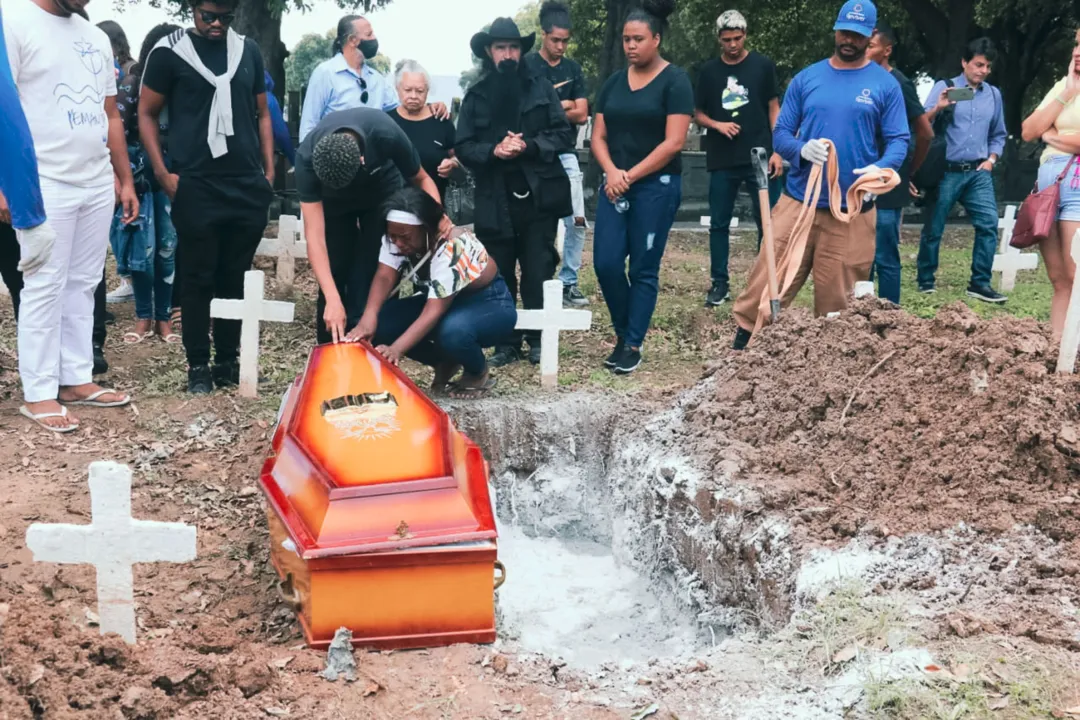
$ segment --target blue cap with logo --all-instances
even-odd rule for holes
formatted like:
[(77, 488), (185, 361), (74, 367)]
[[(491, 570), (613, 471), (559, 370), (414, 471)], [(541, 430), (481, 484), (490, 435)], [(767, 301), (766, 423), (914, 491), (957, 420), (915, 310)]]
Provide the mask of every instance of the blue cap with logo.
[(841, 9), (834, 27), (834, 31), (850, 31), (868, 37), (872, 37), (877, 21), (877, 11), (875, 5), (869, 0), (848, 0)]

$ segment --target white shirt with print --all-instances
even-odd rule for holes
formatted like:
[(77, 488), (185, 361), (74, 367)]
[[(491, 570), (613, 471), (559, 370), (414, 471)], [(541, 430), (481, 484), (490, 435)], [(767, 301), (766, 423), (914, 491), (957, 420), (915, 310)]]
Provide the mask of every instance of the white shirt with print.
[(112, 182), (112, 172), (107, 144), (109, 128), (104, 106), (105, 99), (116, 95), (116, 78), (111, 44), (104, 32), (80, 16), (60, 17), (47, 13), (30, 0), (3, 0), (3, 30), (11, 70), (32, 135), (41, 177), (82, 187), (98, 187)]
[[(472, 233), (465, 231), (459, 236), (440, 243), (434, 250), (430, 259), (430, 280), (428, 288), (428, 299), (443, 299), (458, 293), (481, 276), (489, 261), (487, 252), (483, 245)], [(412, 263), (396, 249), (388, 237), (384, 235), (379, 258), (379, 263), (401, 271), (405, 266), (412, 267)]]

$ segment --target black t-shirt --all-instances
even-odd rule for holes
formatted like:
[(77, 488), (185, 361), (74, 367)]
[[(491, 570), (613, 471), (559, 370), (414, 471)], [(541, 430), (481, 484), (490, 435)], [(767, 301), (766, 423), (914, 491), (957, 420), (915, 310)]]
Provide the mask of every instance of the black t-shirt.
[[(692, 84), (684, 70), (670, 63), (646, 86), (633, 92), (629, 85), (627, 70), (618, 71), (607, 80), (599, 94), (596, 105), (596, 114), (603, 114), (607, 132), (607, 145), (613, 162), (620, 170), (629, 170), (638, 164), (662, 143), (666, 136), (666, 123), (669, 115), (693, 115), (694, 101)], [(669, 164), (654, 174), (681, 174), (682, 167), (680, 154), (676, 154)]]
[(897, 209), (905, 207), (910, 203), (911, 199), (909, 188), (910, 171), (915, 137), (915, 123), (925, 112), (913, 82), (897, 69), (893, 68), (890, 72), (899, 84), (904, 98), (905, 110), (911, 134), (908, 154), (899, 171), (901, 182), (895, 189), (877, 199), (877, 207), (885, 209)]
[(434, 181), (439, 190), (440, 197), (444, 196), (448, 181), (438, 175), (438, 166), (449, 157), (456, 141), (455, 127), (450, 119), (440, 120), (433, 116), (417, 121), (406, 119), (395, 109), (388, 112), (389, 116), (406, 134), (419, 155), (421, 166)]
[(525, 55), (525, 62), (534, 73), (549, 80), (555, 88), (560, 101), (584, 99), (586, 95), (585, 82), (581, 66), (575, 61), (565, 57), (555, 66), (550, 65), (537, 51)]
[(774, 63), (768, 58), (752, 50), (742, 61), (735, 65), (727, 64), (720, 58), (712, 58), (703, 65), (699, 76), (696, 97), (696, 107), (717, 122), (734, 122), (740, 126), (740, 131), (733, 140), (712, 129), (707, 130), (705, 141), (707, 169), (713, 171), (743, 166), (751, 164), (751, 148), (763, 146), (771, 156), (772, 150), (772, 132), (769, 121), (769, 105), (779, 94)]
[[(296, 152), (295, 181), (300, 201), (309, 203), (326, 201), (351, 210), (367, 210), (376, 207), (403, 185), (404, 179), (412, 179), (419, 173), (422, 167), (419, 155), (403, 130), (381, 109), (358, 107), (329, 113), (306, 137)], [(350, 185), (340, 191), (324, 188), (315, 173), (312, 161), (313, 149), (323, 137), (341, 130), (351, 130), (364, 138), (364, 166)]]
[[(168, 48), (158, 48), (149, 55), (142, 80), (143, 85), (158, 93), (166, 96), (169, 121), (170, 157), (173, 172), (183, 176), (237, 176), (264, 175), (259, 130), (257, 96), (265, 94), (264, 65), (257, 43), (246, 37), (242, 59), (231, 82), (231, 90), (234, 134), (227, 138), (228, 153), (217, 158), (212, 157), (208, 141), (209, 119), (215, 88), (185, 61)], [(227, 72), (227, 42), (208, 40), (189, 30), (188, 34), (200, 59), (211, 72), (221, 76)]]

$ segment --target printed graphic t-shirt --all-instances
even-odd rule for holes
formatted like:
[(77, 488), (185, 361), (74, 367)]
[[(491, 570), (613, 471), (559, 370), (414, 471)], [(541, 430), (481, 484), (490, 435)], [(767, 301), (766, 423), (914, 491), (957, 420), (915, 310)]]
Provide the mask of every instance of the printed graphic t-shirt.
[(779, 96), (775, 65), (770, 59), (752, 50), (740, 63), (733, 65), (727, 64), (720, 58), (714, 58), (706, 62), (700, 71), (696, 96), (696, 107), (717, 122), (734, 122), (740, 126), (740, 132), (733, 140), (710, 128), (705, 135), (706, 160), (708, 172), (751, 165), (751, 148), (764, 147), (771, 156), (772, 150), (772, 130), (769, 123), (769, 103)]
[(555, 66), (550, 65), (537, 51), (525, 55), (525, 62), (534, 73), (549, 80), (555, 88), (558, 97), (560, 101), (584, 99), (586, 95), (585, 82), (582, 68), (576, 61), (565, 57)]
[[(596, 114), (603, 114), (607, 132), (607, 143), (612, 160), (618, 169), (628, 171), (642, 161), (665, 140), (668, 115), (692, 115), (694, 108), (693, 87), (685, 71), (670, 63), (647, 85), (635, 91), (629, 87), (628, 70), (621, 70), (613, 74), (605, 83), (597, 99)], [(655, 175), (682, 174), (681, 154), (677, 153), (673, 159)]]
[[(1060, 135), (1074, 135), (1080, 133), (1080, 103), (1075, 97), (1068, 105), (1061, 110), (1054, 124), (1055, 128)], [(1063, 92), (1065, 88), (1066, 78), (1062, 78), (1054, 85), (1041, 102), (1038, 109), (1042, 109), (1053, 102), (1057, 102), (1055, 98)], [(1047, 145), (1040, 159), (1040, 163), (1044, 163), (1049, 159), (1055, 156), (1062, 155), (1066, 156), (1069, 154)]]
[[(481, 276), (489, 261), (487, 252), (483, 245), (471, 232), (465, 231), (460, 235), (444, 242), (435, 248), (429, 261), (428, 299), (444, 299), (461, 291)], [(400, 271), (410, 271), (414, 266), (410, 258), (401, 255), (388, 237), (384, 235), (380, 252), (379, 263)]]
[(116, 74), (110, 41), (103, 31), (77, 15), (65, 18), (47, 13), (29, 0), (5, 0), (3, 28), (10, 67), (33, 138), (41, 177), (82, 187), (99, 187), (113, 182), (108, 146), (108, 119), (104, 109), (105, 99), (116, 95)]

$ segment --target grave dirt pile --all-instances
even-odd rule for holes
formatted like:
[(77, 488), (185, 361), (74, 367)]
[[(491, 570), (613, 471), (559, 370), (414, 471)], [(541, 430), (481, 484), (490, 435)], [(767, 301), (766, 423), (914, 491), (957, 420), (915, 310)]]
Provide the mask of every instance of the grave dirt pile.
[(982, 320), (962, 303), (943, 308), (933, 320), (916, 318), (873, 298), (859, 303), (836, 319), (815, 319), (803, 310), (788, 310), (776, 326), (763, 330), (745, 353), (727, 353), (708, 370), (716, 377), (715, 392), (692, 401), (686, 417), (695, 442), (717, 464), (735, 459), (736, 480), (760, 485), (766, 505), (796, 513), (803, 538), (821, 543), (868, 532), (882, 536), (941, 530), (965, 523), (979, 531), (1004, 532), (1019, 524), (1031, 525), (1053, 540), (1071, 545), (1071, 557), (1080, 557), (1080, 381), (1054, 373), (1056, 350), (1049, 341), (1048, 328), (1033, 320), (1008, 317)]

